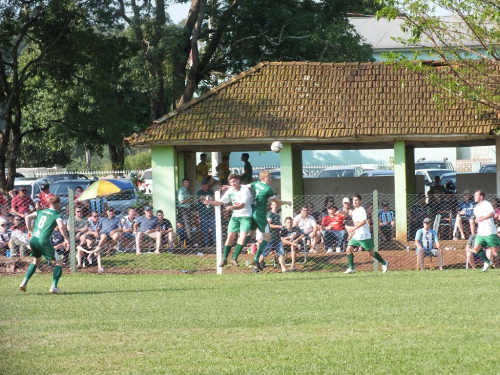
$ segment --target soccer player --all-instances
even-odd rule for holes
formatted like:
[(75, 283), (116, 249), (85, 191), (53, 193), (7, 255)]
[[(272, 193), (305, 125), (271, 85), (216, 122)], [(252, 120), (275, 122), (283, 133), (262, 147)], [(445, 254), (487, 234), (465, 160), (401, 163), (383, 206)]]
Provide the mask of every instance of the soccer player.
[(268, 200), (270, 199), (278, 205), (287, 205), (291, 206), (293, 202), (287, 201), (283, 201), (275, 196), (274, 191), (269, 186), (271, 179), (271, 174), (268, 170), (260, 171), (260, 180), (245, 186), (252, 188), (254, 194), (253, 211), (252, 215), (253, 219), (249, 239), (247, 239), (246, 244), (255, 234), (255, 230), (258, 228), (263, 235), (263, 240), (259, 245), (257, 252), (253, 261), (253, 263), (259, 271), (262, 271), (263, 269), (259, 262), (259, 258), (266, 248), (271, 239), (270, 227), (267, 218), (267, 212)]
[(487, 271), (493, 263), (487, 258), (484, 248), (489, 247), (493, 253), (497, 254), (500, 241), (497, 235), (495, 224), (493, 219), (495, 212), (490, 202), (484, 200), (485, 195), (482, 190), (476, 190), (474, 196), (474, 200), (477, 204), (474, 208), (475, 221), (478, 225), (474, 248), (470, 252), (475, 253), (484, 261), (483, 272)]
[[(62, 273), (62, 262), (50, 241), (54, 229), (57, 225), (64, 238), (64, 245), (69, 248), (69, 238), (61, 215), (59, 211), (61, 207), (61, 202), (59, 196), (54, 196), (49, 199), (50, 208), (41, 210), (27, 215), (25, 219), (27, 227), (31, 236), (30, 244), (31, 250), (31, 256), (33, 256), (33, 262), (28, 268), (27, 272), (23, 281), (20, 285), (19, 289), (25, 293), (28, 281), (32, 277), (36, 270), (36, 268), (40, 263), (42, 255), (50, 261), (56, 263), (53, 273), (53, 281), (50, 289), (50, 293), (57, 294), (62, 294), (57, 285)], [(34, 226), (31, 223), (36, 219)]]
[(382, 265), (383, 273), (386, 273), (388, 269), (388, 262), (383, 259), (378, 252), (373, 251), (374, 245), (369, 228), (365, 209), (361, 206), (362, 198), (358, 193), (353, 196), (353, 201), (354, 209), (352, 213), (353, 226), (346, 226), (348, 234), (348, 246), (346, 251), (349, 264), (349, 268), (344, 273), (346, 274), (355, 273), (354, 266), (354, 257), (353, 253), (355, 247), (361, 247), (364, 251), (369, 251), (370, 255), (379, 261)]
[(220, 201), (205, 200), (201, 203), (208, 205), (220, 206), (231, 201), (232, 205), (226, 207), (226, 211), (232, 211), (232, 216), (228, 225), (228, 233), (224, 248), (223, 261), (218, 265), (221, 267), (227, 265), (227, 259), (231, 250), (232, 244), (237, 233), (239, 233), (238, 241), (232, 258), (230, 261), (234, 266), (239, 266), (237, 259), (245, 243), (248, 232), (249, 233), (252, 222), (251, 194), (248, 188), (241, 185), (240, 176), (231, 173), (228, 178), (230, 187), (221, 198)]

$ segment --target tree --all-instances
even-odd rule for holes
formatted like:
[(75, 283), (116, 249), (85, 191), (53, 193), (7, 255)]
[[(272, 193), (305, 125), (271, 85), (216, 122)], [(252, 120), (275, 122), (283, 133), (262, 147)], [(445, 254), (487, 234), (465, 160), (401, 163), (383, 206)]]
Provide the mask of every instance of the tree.
[(218, 82), (212, 82), (212, 76), (233, 75), (254, 65), (263, 60), (279, 61), (288, 60), (341, 61), (371, 61), (371, 47), (363, 44), (347, 20), (347, 12), (365, 9), (366, 0), (349, 1), (345, 0), (278, 0), (266, 2), (258, 0), (192, 0), (189, 12), (181, 28), (172, 26), (166, 16), (164, 0), (156, 0), (154, 6), (148, 1), (131, 0), (132, 15), (127, 15), (125, 0), (117, 0), (121, 10), (120, 14), (134, 32), (137, 41), (140, 45), (147, 62), (147, 69), (151, 78), (150, 103), (151, 120), (155, 120), (165, 114), (158, 99), (165, 95), (163, 77), (167, 77), (165, 69), (172, 69), (172, 104), (178, 107), (191, 100), (201, 83), (205, 82), (209, 88)]
[[(498, 73), (500, 65), (500, 4), (495, 1), (473, 0), (436, 0), (432, 1), (416, 0), (389, 0), (386, 7), (377, 13), (378, 16), (387, 16), (391, 19), (397, 17), (402, 17), (405, 21), (403, 29), (410, 32), (410, 38), (396, 38), (400, 43), (415, 49), (415, 54), (411, 60), (394, 53), (388, 56), (396, 66), (414, 71), (427, 77), (437, 91), (435, 98), (443, 103), (458, 100), (471, 101), (496, 111), (500, 111), (500, 77)], [(428, 63), (416, 60), (424, 53), (429, 53), (440, 62)], [(435, 9), (438, 5), (449, 12), (451, 16), (441, 17), (435, 15)]]
[[(3, 172), (8, 165), (7, 180), (0, 178), (0, 191), (5, 192), (13, 187), (17, 162), (23, 137), (47, 131), (56, 123), (61, 120), (55, 116), (42, 123), (34, 124), (28, 129), (24, 129), (23, 111), (23, 102), (25, 98), (25, 87), (37, 74), (42, 67), (63, 81), (73, 75), (75, 62), (92, 52), (86, 49), (88, 39), (93, 37), (97, 31), (113, 26), (115, 11), (110, 0), (96, 0), (89, 2), (82, 0), (64, 0), (54, 1), (32, 0), (12, 0), (0, 2), (0, 77), (0, 88), (3, 95), (0, 103), (1, 117), (5, 124), (0, 133), (0, 168)], [(29, 57), (24, 60), (20, 59), (21, 54)]]

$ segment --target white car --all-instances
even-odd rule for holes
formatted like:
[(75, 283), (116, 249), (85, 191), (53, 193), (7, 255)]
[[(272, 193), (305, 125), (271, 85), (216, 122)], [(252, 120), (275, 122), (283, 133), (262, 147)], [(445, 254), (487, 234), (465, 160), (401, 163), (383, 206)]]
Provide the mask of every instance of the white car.
[(318, 178), (322, 178), (343, 177), (358, 177), (365, 171), (362, 167), (356, 166), (339, 166), (337, 167), (330, 167), (326, 168), (319, 174)]
[(140, 191), (144, 192), (146, 194), (152, 194), (153, 192), (152, 168), (145, 170), (142, 175), (141, 178), (144, 182), (140, 183), (138, 187)]

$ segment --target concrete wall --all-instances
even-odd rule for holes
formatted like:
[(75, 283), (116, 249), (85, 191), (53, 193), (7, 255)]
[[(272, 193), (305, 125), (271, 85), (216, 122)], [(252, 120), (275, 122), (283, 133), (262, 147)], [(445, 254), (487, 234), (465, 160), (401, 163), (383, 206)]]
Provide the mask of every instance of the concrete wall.
[(487, 194), (496, 195), (496, 173), (480, 173), (474, 174), (470, 174), (457, 174), (457, 195), (461, 195), (463, 191), (467, 189), (473, 194), (475, 190), (481, 189)]

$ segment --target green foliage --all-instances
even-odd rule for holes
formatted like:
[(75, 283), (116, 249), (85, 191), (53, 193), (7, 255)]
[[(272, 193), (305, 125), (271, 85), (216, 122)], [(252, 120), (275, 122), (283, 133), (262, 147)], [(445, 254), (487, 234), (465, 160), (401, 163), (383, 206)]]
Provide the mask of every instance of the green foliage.
[(126, 156), (125, 161), (124, 168), (127, 170), (143, 170), (151, 168), (151, 151), (150, 150), (146, 151), (141, 151), (131, 155)]
[[(35, 273), (24, 295), (17, 290), (23, 275), (3, 277), (0, 286), (0, 313), (3, 319), (1, 349), (6, 354), (0, 363), (0, 374), (136, 374), (149, 375), (162, 373), (187, 374), (498, 374), (498, 338), (498, 272), (482, 273), (478, 270), (374, 273), (362, 272), (348, 276), (337, 273), (254, 274), (204, 274), (192, 275), (180, 274), (180, 270), (203, 262), (204, 257), (148, 254), (140, 256), (126, 254), (121, 258), (124, 265), (130, 262), (133, 273), (141, 270), (136, 264), (143, 258), (158, 266), (158, 273), (175, 265), (179, 275), (101, 275), (65, 272), (58, 286), (66, 295), (54, 297), (48, 294), (53, 272)], [(34, 361), (30, 360), (32, 353), (44, 353)], [(58, 331), (54, 333), (54, 317), (57, 317)]]
[[(467, 101), (481, 104), (484, 112), (500, 110), (500, 102), (498, 66), (500, 59), (500, 10), (496, 2), (487, 2), (480, 0), (436, 0), (432, 1), (418, 0), (391, 0), (387, 2), (378, 0), (378, 3), (387, 5), (377, 15), (386, 16), (392, 19), (398, 16), (406, 20), (403, 29), (411, 34), (408, 38), (394, 38), (400, 43), (409, 47), (423, 46), (416, 50), (412, 60), (418, 59), (424, 53), (428, 53), (441, 62), (433, 64), (413, 61), (394, 54), (386, 55), (396, 67), (410, 70), (427, 77), (437, 91), (435, 99), (443, 105), (450, 105), (457, 101)], [(450, 16), (443, 18), (435, 15), (436, 6), (449, 11)], [(485, 116), (495, 117), (495, 113), (485, 114)]]

